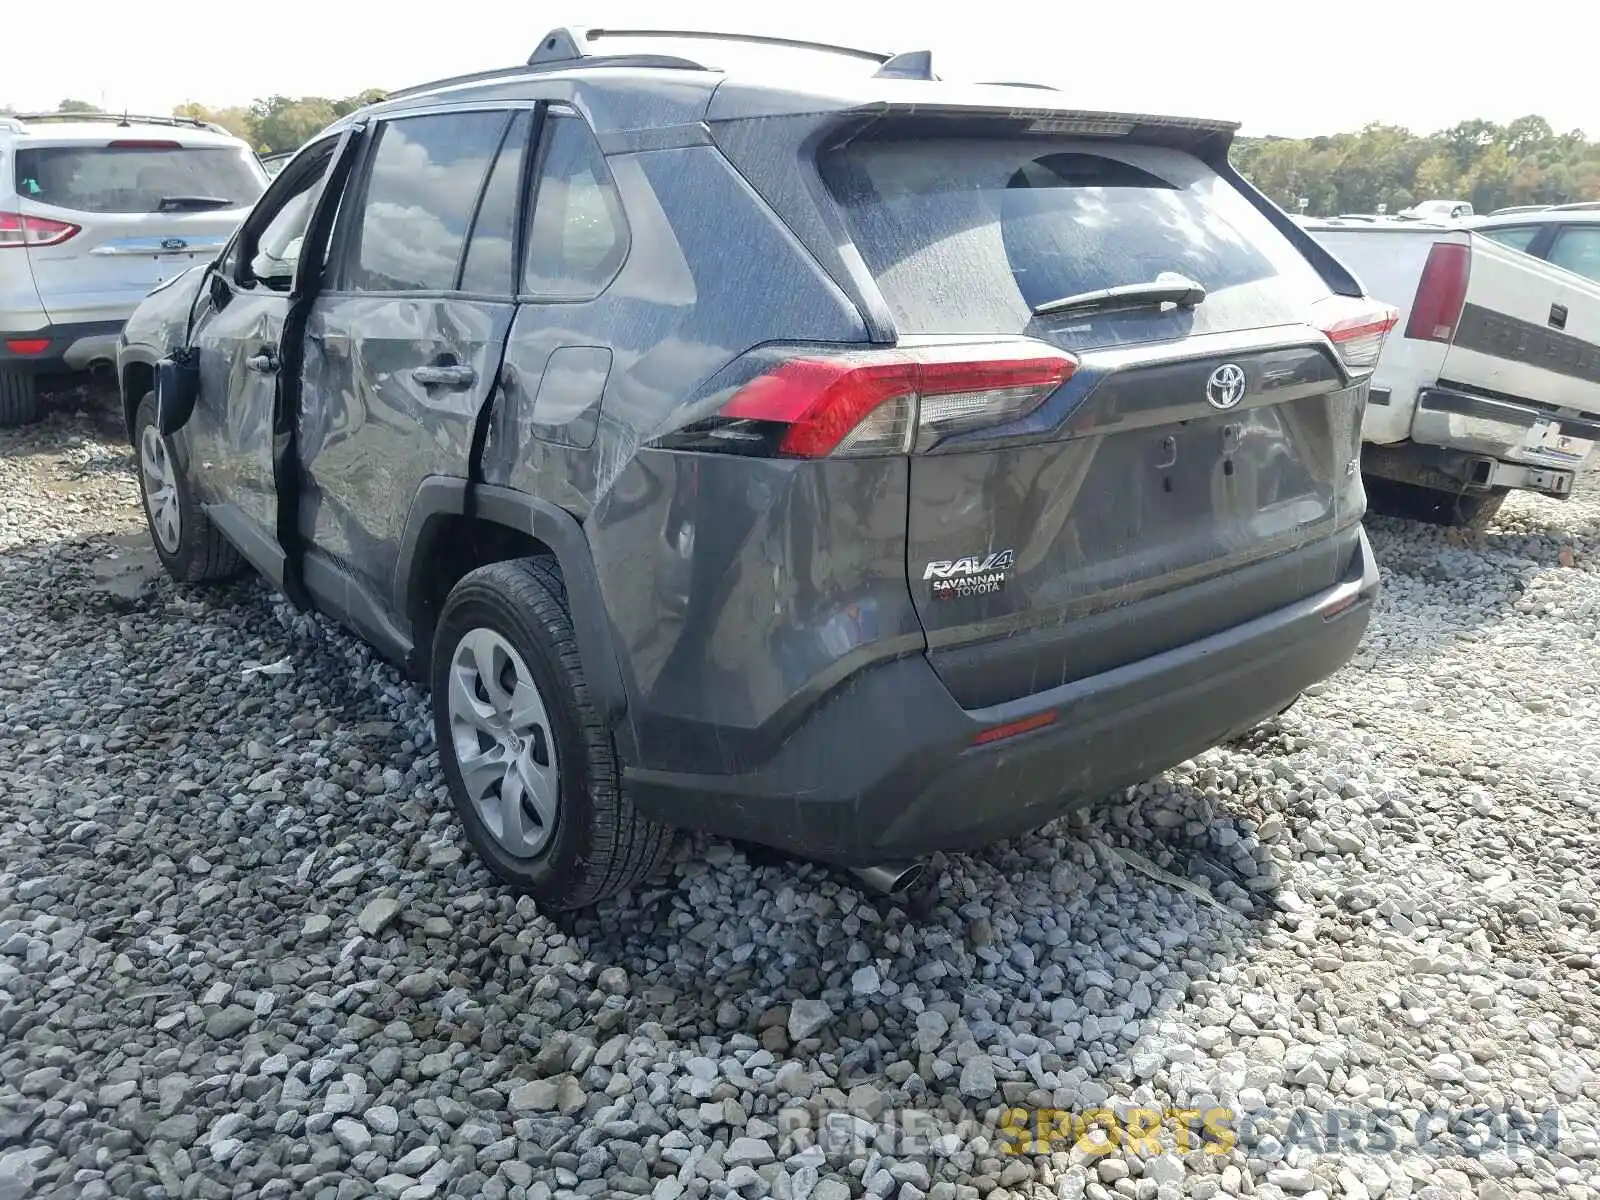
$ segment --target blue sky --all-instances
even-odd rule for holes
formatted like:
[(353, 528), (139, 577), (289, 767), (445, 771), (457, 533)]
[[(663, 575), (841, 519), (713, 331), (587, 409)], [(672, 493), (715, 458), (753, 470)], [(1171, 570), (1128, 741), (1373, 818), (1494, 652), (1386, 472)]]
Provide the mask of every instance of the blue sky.
[[(1057, 85), (1085, 107), (1166, 112), (1241, 120), (1247, 133), (1313, 134), (1351, 129), (1377, 119), (1427, 132), (1472, 116), (1502, 120), (1537, 111), (1561, 131), (1578, 126), (1600, 138), (1600, 88), (1595, 87), (1593, 38), (1548, 38), (1536, 54), (1510, 49), (1503, 17), (1487, 27), (1441, 5), (1323, 5), (1284, 0), (1156, 0), (964, 6), (941, 0), (914, 7), (815, 0), (758, 17), (754, 6), (717, 0), (677, 0), (671, 5), (610, 0), (544, 16), (524, 0), (458, 0), (428, 5), (406, 0), (380, 7), (328, 0), (276, 0), (266, 5), (169, 0), (131, 10), (122, 1), (82, 0), (72, 8), (71, 35), (32, 40), (26, 54), (9, 54), (0, 78), (0, 104), (51, 108), (68, 95), (115, 108), (163, 112), (188, 99), (224, 106), (271, 93), (341, 95), (369, 86), (392, 87), (520, 60), (552, 22), (731, 29), (848, 43), (889, 50), (932, 48), (945, 77), (1030, 79)], [(1583, 0), (1539, 6), (1541, 24), (1560, 24), (1562, 10), (1577, 16)]]

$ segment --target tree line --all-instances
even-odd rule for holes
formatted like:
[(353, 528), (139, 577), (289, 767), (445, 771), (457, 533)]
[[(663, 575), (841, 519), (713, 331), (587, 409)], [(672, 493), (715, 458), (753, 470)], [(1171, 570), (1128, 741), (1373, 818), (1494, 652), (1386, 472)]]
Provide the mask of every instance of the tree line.
[[(1399, 125), (1371, 124), (1357, 132), (1307, 138), (1239, 138), (1232, 154), (1242, 173), (1287, 211), (1320, 215), (1376, 211), (1383, 205), (1391, 213), (1427, 199), (1469, 200), (1479, 213), (1511, 205), (1600, 200), (1600, 144), (1578, 130), (1557, 134), (1544, 118), (1530, 114), (1505, 124), (1471, 119), (1438, 132), (1420, 136)], [(214, 122), (247, 141), (261, 154), (295, 149), (336, 119), (384, 97), (382, 90), (370, 89), (342, 98), (270, 96), (246, 105), (214, 108), (198, 103), (181, 104), (173, 114)], [(92, 104), (72, 99), (61, 101), (60, 112), (93, 110)]]
[(1304, 199), (1307, 214), (1372, 213), (1384, 204), (1389, 214), (1428, 199), (1468, 200), (1479, 214), (1507, 206), (1600, 200), (1600, 142), (1590, 140), (1580, 129), (1557, 135), (1544, 118), (1532, 114), (1504, 124), (1473, 119), (1432, 134), (1418, 135), (1400, 126), (1372, 124), (1355, 133), (1299, 139), (1271, 137), (1238, 139), (1232, 155), (1241, 172), (1285, 210), (1296, 212)]

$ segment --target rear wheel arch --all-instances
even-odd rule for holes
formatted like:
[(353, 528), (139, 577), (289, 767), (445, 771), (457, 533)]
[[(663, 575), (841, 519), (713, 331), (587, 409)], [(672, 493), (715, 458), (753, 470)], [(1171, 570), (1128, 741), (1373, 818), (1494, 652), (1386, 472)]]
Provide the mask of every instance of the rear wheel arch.
[(414, 645), (414, 665), (419, 675), (426, 674), (436, 622), (453, 585), (471, 570), (499, 561), (538, 556), (553, 558), (567, 592), (577, 644), (594, 706), (609, 724), (615, 724), (627, 708), (626, 693), (592, 555), (581, 525), (570, 513), (544, 500), (507, 488), (473, 484), (467, 479), (435, 476), (423, 481), (412, 501), (396, 562), (394, 609), (408, 621)]

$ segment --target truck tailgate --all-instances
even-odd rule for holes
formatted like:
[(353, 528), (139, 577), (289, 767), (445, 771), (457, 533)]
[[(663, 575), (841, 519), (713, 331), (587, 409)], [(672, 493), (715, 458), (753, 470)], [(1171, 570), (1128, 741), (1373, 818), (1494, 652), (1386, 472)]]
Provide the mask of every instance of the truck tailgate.
[(1469, 390), (1538, 401), (1590, 415), (1600, 414), (1600, 285), (1482, 236), (1470, 233), (1470, 268), (1465, 301), (1441, 370), (1440, 383)]

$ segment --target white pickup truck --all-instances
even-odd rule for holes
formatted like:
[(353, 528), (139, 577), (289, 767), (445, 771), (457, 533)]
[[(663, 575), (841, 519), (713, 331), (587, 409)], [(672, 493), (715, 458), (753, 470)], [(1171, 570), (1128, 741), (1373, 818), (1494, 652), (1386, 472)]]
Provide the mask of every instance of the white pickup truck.
[(1565, 498), (1600, 437), (1600, 283), (1494, 240), (1491, 229), (1459, 224), (1384, 220), (1366, 222), (1300, 221), (1306, 231), (1360, 279), (1370, 294), (1398, 308), (1401, 317), (1381, 352), (1363, 425), (1362, 466), (1375, 507), (1472, 529), (1486, 526), (1512, 488)]

